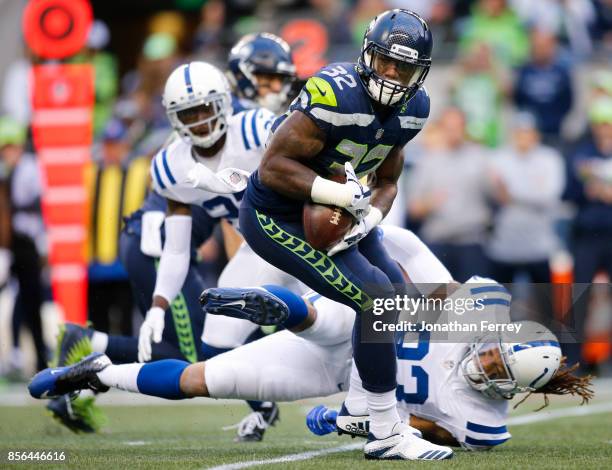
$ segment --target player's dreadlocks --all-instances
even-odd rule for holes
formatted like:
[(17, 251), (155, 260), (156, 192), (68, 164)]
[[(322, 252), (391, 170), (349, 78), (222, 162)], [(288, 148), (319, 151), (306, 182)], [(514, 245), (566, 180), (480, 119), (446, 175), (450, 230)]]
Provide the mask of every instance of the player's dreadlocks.
[(548, 395), (579, 395), (582, 399), (581, 405), (586, 403), (594, 397), (594, 392), (591, 387), (592, 385), (592, 376), (578, 377), (572, 373), (581, 365), (577, 363), (570, 367), (567, 367), (566, 357), (561, 358), (561, 364), (559, 369), (547, 384), (534, 391), (530, 392), (512, 408), (515, 409), (533, 394), (544, 394), (544, 404), (539, 408), (533, 411), (539, 411), (548, 406), (549, 402)]

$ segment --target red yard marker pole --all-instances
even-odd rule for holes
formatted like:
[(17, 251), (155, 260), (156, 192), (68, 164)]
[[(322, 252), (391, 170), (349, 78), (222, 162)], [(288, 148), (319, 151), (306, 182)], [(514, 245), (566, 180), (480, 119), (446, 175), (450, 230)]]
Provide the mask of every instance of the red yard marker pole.
[[(94, 73), (91, 64), (63, 64), (55, 62), (32, 67), (32, 132), (43, 179), (42, 210), (49, 237), (49, 258), (53, 296), (62, 309), (66, 321), (83, 324), (87, 321), (87, 267), (88, 199), (85, 184), (85, 170), (90, 158), (92, 139), (92, 120), (94, 101)], [(67, 58), (79, 52), (85, 44), (92, 21), (92, 11), (88, 0), (31, 0), (24, 11), (23, 26), (25, 40), (36, 56), (46, 60), (58, 60)]]

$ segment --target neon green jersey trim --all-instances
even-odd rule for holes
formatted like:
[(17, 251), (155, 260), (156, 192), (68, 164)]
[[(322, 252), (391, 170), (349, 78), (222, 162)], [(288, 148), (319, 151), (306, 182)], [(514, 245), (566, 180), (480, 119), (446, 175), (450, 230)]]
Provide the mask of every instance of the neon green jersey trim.
[(372, 307), (372, 299), (345, 276), (335, 264), (332, 259), (323, 252), (315, 249), (308, 243), (298, 237), (287, 232), (277, 225), (274, 220), (265, 214), (255, 211), (259, 224), (267, 235), (276, 242), (296, 255), (306, 262), (318, 272), (326, 282), (349, 299), (359, 305), (362, 312)]

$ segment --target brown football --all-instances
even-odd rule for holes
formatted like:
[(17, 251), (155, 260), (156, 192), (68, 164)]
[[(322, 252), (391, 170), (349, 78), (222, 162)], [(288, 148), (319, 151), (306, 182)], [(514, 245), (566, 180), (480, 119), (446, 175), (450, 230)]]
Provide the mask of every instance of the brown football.
[[(343, 238), (353, 225), (354, 218), (350, 213), (339, 207), (320, 204), (308, 201), (304, 204), (303, 213), (303, 224), (306, 240), (314, 249), (325, 251), (338, 242)], [(334, 175), (328, 178), (341, 183), (345, 182), (345, 175)]]

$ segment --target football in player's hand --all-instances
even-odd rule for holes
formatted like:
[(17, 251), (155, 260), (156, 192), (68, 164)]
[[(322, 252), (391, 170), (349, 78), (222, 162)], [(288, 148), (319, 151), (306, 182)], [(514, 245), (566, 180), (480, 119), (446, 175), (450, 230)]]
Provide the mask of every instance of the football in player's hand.
[[(325, 205), (308, 201), (304, 204), (303, 213), (303, 224), (306, 240), (314, 249), (325, 251), (341, 240), (351, 228), (354, 221), (353, 216), (342, 208), (334, 206)], [(339, 175), (334, 175), (328, 178), (338, 182), (344, 183), (346, 178), (344, 174)]]

